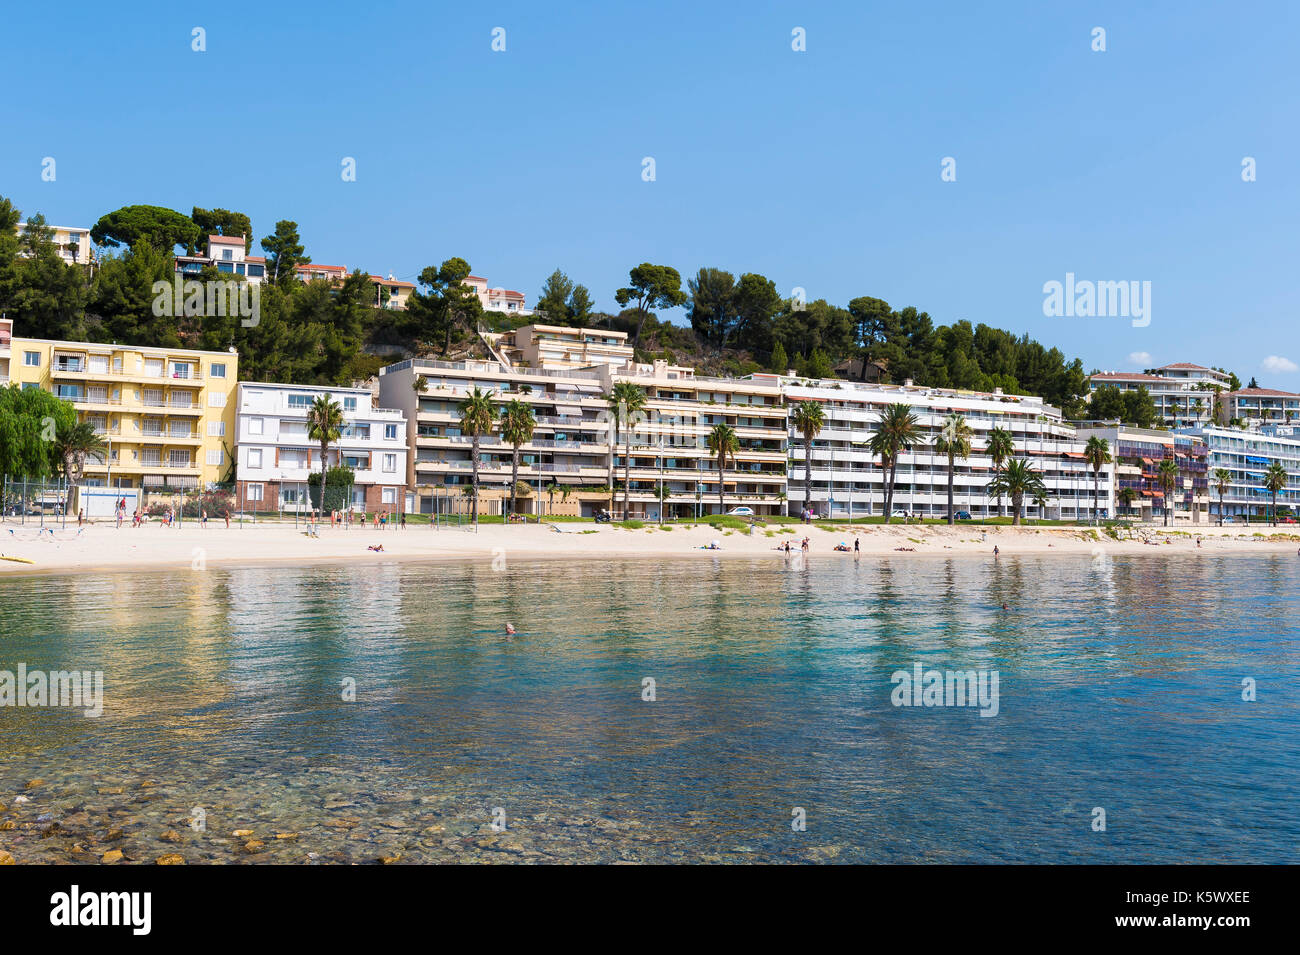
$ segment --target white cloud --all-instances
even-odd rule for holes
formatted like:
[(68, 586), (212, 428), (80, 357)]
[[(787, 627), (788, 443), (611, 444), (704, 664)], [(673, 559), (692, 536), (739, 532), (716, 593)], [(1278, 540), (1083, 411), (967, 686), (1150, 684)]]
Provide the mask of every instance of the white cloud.
[(1272, 373), (1293, 373), (1300, 369), (1296, 363), (1282, 356), (1270, 355), (1261, 362), (1261, 366), (1262, 370)]
[(1128, 354), (1128, 364), (1139, 367), (1149, 367), (1152, 362), (1150, 353), (1143, 351), (1136, 351)]

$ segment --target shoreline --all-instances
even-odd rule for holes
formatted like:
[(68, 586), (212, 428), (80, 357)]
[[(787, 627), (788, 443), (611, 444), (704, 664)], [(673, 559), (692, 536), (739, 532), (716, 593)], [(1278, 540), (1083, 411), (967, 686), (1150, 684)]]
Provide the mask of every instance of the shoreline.
[[(33, 562), (0, 560), (0, 577), (82, 573), (106, 573), (348, 563), (524, 560), (659, 559), (710, 557), (854, 559), (854, 552), (835, 552), (835, 544), (860, 542), (859, 557), (953, 557), (993, 559), (996, 545), (1002, 557), (1071, 555), (1084, 556), (1163, 553), (1193, 556), (1289, 553), (1300, 550), (1300, 533), (1270, 528), (1269, 532), (1242, 533), (1239, 528), (1147, 529), (1146, 540), (1113, 540), (1092, 527), (873, 525), (825, 530), (816, 525), (788, 524), (755, 528), (752, 534), (702, 525), (647, 526), (633, 530), (605, 524), (482, 525), (478, 531), (413, 525), (405, 529), (321, 528), (317, 539), (290, 524), (266, 523), (226, 528), (220, 524), (164, 529), (157, 525), (134, 528), (100, 524), (41, 533), (31, 526), (0, 524), (0, 554)], [(789, 556), (775, 548), (786, 540), (792, 544)], [(804, 536), (811, 542), (806, 556), (799, 549)], [(715, 540), (721, 549), (706, 549)], [(382, 544), (382, 553), (367, 549)]]

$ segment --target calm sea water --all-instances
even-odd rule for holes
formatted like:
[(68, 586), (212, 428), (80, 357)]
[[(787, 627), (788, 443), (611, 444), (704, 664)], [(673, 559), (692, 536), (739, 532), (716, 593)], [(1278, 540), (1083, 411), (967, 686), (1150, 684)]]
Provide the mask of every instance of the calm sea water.
[[(0, 815), (0, 846), (22, 861), (92, 861), (114, 847), (137, 862), (175, 851), (191, 862), (411, 861), (1300, 862), (1300, 653), (1297, 649), (1300, 557), (1142, 557), (1100, 562), (1082, 558), (860, 560), (814, 557), (801, 567), (776, 560), (514, 562), (498, 573), (486, 562), (438, 565), (395, 564), (14, 578), (0, 581), (0, 669), (103, 669), (106, 710), (97, 720), (67, 710), (0, 707)], [(974, 708), (895, 708), (890, 674), (919, 662), (928, 668), (998, 670), (999, 714), (985, 719)], [(1256, 680), (1258, 700), (1242, 701), (1242, 679)], [(806, 832), (791, 829), (796, 806), (806, 813)], [(1094, 807), (1106, 810), (1106, 831), (1094, 831)], [(655, 701), (642, 699), (645, 677), (655, 680)], [(355, 681), (356, 702), (342, 700), (345, 682)]]

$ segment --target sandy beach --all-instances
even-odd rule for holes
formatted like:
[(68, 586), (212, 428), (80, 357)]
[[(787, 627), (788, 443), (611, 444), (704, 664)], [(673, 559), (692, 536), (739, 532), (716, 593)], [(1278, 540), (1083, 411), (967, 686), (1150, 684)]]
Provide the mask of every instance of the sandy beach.
[[(39, 532), (36, 525), (0, 524), (0, 555), (32, 562), (0, 560), (0, 575), (151, 569), (203, 570), (210, 566), (355, 561), (541, 559), (671, 557), (783, 557), (777, 548), (788, 540), (796, 554), (804, 537), (809, 538), (808, 557), (853, 560), (853, 553), (836, 552), (835, 545), (859, 539), (862, 557), (949, 556), (992, 557), (995, 545), (1002, 556), (1108, 554), (1180, 553), (1194, 556), (1298, 552), (1300, 533), (1279, 528), (1203, 527), (1196, 529), (1138, 529), (1145, 539), (1115, 540), (1087, 527), (960, 527), (904, 525), (821, 528), (815, 525), (773, 524), (756, 527), (752, 533), (701, 526), (646, 527), (638, 529), (578, 522), (535, 525), (482, 525), (477, 531), (412, 525), (405, 529), (320, 528), (318, 537), (310, 537), (301, 526), (268, 522), (227, 527), (215, 520), (205, 528), (193, 523), (167, 529), (153, 523), (140, 528), (104, 523)], [(703, 549), (716, 540), (719, 549)], [(382, 553), (368, 549), (382, 544)]]

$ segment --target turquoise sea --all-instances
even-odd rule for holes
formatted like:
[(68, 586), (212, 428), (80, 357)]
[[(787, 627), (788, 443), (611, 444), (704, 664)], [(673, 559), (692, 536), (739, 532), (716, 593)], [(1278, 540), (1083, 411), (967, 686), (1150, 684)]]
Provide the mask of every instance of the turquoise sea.
[[(96, 719), (68, 709), (0, 706), (0, 847), (22, 862), (95, 861), (115, 849), (130, 863), (176, 852), (188, 862), (556, 861), (1002, 863), (1300, 862), (1300, 556), (1145, 556), (1114, 558), (709, 559), (546, 562), (330, 565), (0, 579), (0, 670), (103, 670), (105, 711)], [(891, 673), (922, 668), (998, 672), (998, 715), (984, 718), (975, 707), (895, 707)], [(1243, 701), (1243, 680), (1254, 681), (1256, 699)]]

